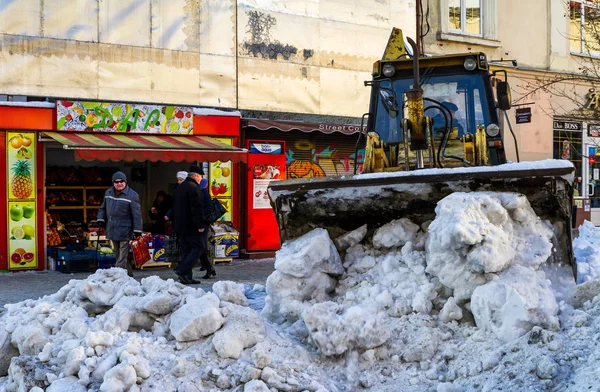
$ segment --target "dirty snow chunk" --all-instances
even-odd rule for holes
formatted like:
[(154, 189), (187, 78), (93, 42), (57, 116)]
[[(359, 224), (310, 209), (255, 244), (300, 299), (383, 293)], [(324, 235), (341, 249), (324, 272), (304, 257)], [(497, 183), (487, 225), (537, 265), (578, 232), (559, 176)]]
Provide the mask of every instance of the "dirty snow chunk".
[(105, 346), (112, 346), (114, 343), (114, 335), (108, 332), (100, 331), (95, 332), (89, 331), (85, 337), (85, 342), (86, 346), (93, 348), (100, 345)]
[(344, 271), (339, 254), (327, 231), (324, 229), (318, 228), (292, 241), (284, 243), (280, 250), (276, 252), (275, 270), (299, 278), (304, 278), (310, 276), (316, 271), (328, 274), (337, 275), (341, 275)]
[(79, 371), (80, 368), (84, 361), (87, 357), (85, 353), (84, 347), (80, 346), (71, 350), (67, 356), (67, 359), (63, 369), (63, 373), (68, 376), (72, 375), (76, 375)]
[[(265, 305), (261, 313), (265, 317), (274, 322), (281, 323), (285, 321), (286, 317), (281, 314), (281, 307), (288, 308), (288, 317), (292, 322), (298, 320), (303, 309), (296, 305), (305, 301), (314, 300), (321, 302), (329, 300), (329, 295), (334, 289), (337, 281), (326, 274), (321, 272), (316, 272), (307, 278), (296, 278), (292, 276), (276, 270), (267, 278), (267, 296), (265, 300)], [(292, 312), (295, 307), (298, 312)]]
[(390, 222), (377, 229), (373, 237), (373, 244), (375, 248), (387, 248), (400, 247), (404, 245), (408, 242), (414, 241), (419, 230), (419, 226), (413, 223), (408, 218), (401, 218)]
[(213, 284), (213, 292), (221, 301), (225, 301), (243, 306), (247, 306), (248, 302), (247, 298), (244, 294), (243, 289), (244, 286), (236, 283), (232, 281), (219, 281)]
[(356, 229), (346, 233), (336, 238), (334, 242), (338, 250), (343, 251), (359, 243), (363, 240), (367, 233), (367, 226), (366, 224)]
[(573, 242), (573, 251), (577, 265), (577, 283), (581, 283), (595, 279), (600, 273), (600, 229), (590, 222), (586, 220), (579, 228), (579, 235)]
[(323, 355), (339, 355), (353, 349), (369, 349), (377, 347), (385, 343), (390, 338), (390, 331), (386, 324), (386, 317), (381, 313), (377, 313), (369, 307), (354, 306), (345, 310), (333, 302), (325, 302), (313, 306), (304, 312), (302, 316), (312, 339)]
[(17, 347), (21, 355), (25, 354), (28, 355), (36, 355), (41, 351), (49, 339), (48, 329), (36, 322), (33, 322), (29, 324), (22, 325), (12, 333), (11, 338), (12, 343), (17, 345)]
[(244, 385), (244, 392), (270, 392), (270, 391), (266, 384), (261, 380), (252, 380)]
[(46, 392), (85, 392), (89, 390), (86, 387), (80, 384), (78, 378), (74, 376), (63, 377), (65, 378), (56, 379), (46, 390)]
[(264, 324), (259, 314), (247, 307), (236, 306), (234, 311), (227, 316), (223, 328), (216, 332), (212, 340), (213, 346), (220, 357), (225, 359), (229, 358), (238, 359), (245, 348), (251, 347), (264, 339), (266, 333)]
[(600, 279), (596, 278), (596, 279), (587, 281), (574, 287), (574, 289), (571, 294), (567, 299), (567, 302), (571, 305), (577, 308), (582, 307), (585, 302), (593, 300), (596, 296), (600, 295)]
[(558, 367), (555, 361), (551, 358), (545, 355), (538, 359), (536, 373), (540, 379), (552, 379), (557, 375)]
[(444, 382), (446, 383), (439, 383), (436, 389), (436, 392), (463, 392), (464, 390), (461, 386), (452, 384), (453, 383)]
[(495, 333), (502, 340), (507, 342), (522, 336), (535, 326), (539, 326), (546, 329), (556, 329), (558, 325), (558, 306), (551, 288), (549, 280), (543, 280), (531, 269), (515, 265), (496, 279), (482, 286), (477, 287), (473, 293), (471, 300), (471, 309), (478, 327)]
[(7, 376), (10, 363), (12, 358), (19, 355), (19, 353), (11, 344), (10, 339), (10, 335), (5, 331), (4, 327), (0, 323), (0, 377)]
[(182, 306), (173, 313), (170, 320), (170, 327), (172, 335), (179, 341), (191, 341), (196, 340), (214, 333), (223, 325), (224, 320), (218, 308), (219, 299), (215, 294), (209, 293), (202, 297), (189, 300), (186, 304)]
[(436, 208), (436, 217), (429, 227), (429, 232), (426, 246), (427, 256), (427, 272), (438, 277), (441, 283), (454, 290), (454, 297), (458, 303), (468, 300), (474, 289), (493, 278), (489, 274), (504, 271), (513, 263), (536, 268), (551, 255), (553, 232), (535, 214), (525, 196), (514, 193), (488, 193), (484, 192), (464, 193), (457, 192), (446, 197), (439, 202)]
[(105, 374), (103, 382), (100, 387), (100, 392), (115, 392), (128, 391), (132, 386), (136, 384), (137, 375), (133, 367), (125, 363), (121, 363), (111, 369)]
[(455, 297), (450, 297), (444, 305), (440, 313), (440, 319), (444, 322), (449, 322), (453, 320), (458, 320), (462, 319), (463, 315), (462, 310), (456, 303)]

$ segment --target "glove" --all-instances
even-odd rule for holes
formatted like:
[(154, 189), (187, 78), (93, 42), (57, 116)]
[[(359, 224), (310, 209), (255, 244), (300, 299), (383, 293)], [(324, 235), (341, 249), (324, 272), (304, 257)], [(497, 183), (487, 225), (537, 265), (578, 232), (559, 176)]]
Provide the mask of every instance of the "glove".
[(106, 222), (102, 220), (96, 222), (98, 227), (103, 228), (107, 227), (106, 226)]

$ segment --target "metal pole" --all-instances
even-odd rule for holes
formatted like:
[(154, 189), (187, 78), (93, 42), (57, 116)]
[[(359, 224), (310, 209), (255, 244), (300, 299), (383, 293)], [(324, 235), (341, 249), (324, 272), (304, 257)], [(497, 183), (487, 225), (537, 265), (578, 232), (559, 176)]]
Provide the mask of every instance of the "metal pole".
[(416, 4), (416, 49), (414, 53), (414, 57), (416, 58), (416, 66), (414, 78), (414, 82), (415, 84), (413, 88), (415, 89), (419, 88), (420, 84), (420, 77), (419, 73), (418, 60), (421, 54), (421, 19), (422, 15), (421, 4), (421, 0), (415, 0)]

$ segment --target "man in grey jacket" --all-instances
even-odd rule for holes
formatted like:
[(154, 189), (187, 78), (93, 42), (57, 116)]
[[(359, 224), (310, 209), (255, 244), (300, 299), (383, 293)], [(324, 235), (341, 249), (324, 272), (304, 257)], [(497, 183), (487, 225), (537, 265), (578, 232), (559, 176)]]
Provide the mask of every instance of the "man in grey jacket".
[(112, 175), (113, 186), (106, 191), (103, 201), (97, 215), (97, 221), (101, 227), (106, 227), (106, 237), (113, 242), (116, 259), (116, 267), (127, 269), (129, 276), (133, 276), (133, 271), (132, 267), (128, 262), (129, 242), (134, 234), (137, 236), (142, 234), (142, 217), (140, 201), (138, 195), (135, 191), (128, 187), (126, 175), (123, 172), (119, 171)]

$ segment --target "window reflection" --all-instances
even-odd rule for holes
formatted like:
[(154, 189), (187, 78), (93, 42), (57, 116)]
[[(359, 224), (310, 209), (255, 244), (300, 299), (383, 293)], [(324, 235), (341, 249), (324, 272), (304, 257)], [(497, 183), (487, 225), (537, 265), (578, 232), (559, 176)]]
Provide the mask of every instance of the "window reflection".
[(466, 32), (470, 34), (479, 35), (481, 34), (481, 11), (480, 0), (466, 0)]
[(570, 19), (569, 38), (571, 41), (571, 50), (578, 52), (582, 52), (581, 31), (581, 3), (574, 1), (570, 1)]
[(462, 16), (461, 15), (461, 0), (449, 0), (449, 25), (450, 29), (457, 30), (462, 30), (461, 21)]

